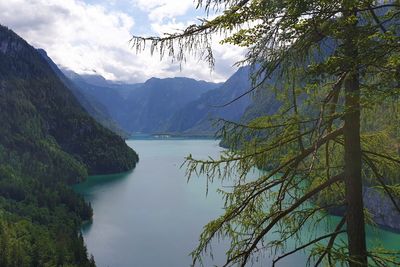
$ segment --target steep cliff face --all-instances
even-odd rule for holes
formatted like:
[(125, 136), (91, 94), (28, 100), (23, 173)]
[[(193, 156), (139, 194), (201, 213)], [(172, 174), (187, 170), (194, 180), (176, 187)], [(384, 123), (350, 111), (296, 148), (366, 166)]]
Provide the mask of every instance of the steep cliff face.
[[(378, 191), (377, 189), (364, 187), (364, 205), (372, 214), (374, 222), (383, 227), (391, 230), (400, 231), (400, 214), (393, 204), (389, 197), (383, 192)], [(396, 199), (398, 207), (400, 205), (400, 199)]]
[[(373, 222), (382, 228), (397, 232), (400, 232), (400, 213), (395, 207), (392, 201), (386, 193), (373, 187), (363, 186), (363, 197), (364, 207), (368, 210), (372, 217)], [(336, 208), (331, 208), (327, 210), (331, 215), (344, 216), (345, 212), (344, 207), (340, 207)], [(396, 197), (395, 201), (400, 207), (400, 199)], [(338, 200), (339, 203), (343, 201)]]

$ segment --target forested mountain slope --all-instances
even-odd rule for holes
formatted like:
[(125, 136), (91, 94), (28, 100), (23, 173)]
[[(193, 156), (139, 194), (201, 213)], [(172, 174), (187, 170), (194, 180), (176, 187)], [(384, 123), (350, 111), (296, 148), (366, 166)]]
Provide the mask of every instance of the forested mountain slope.
[(75, 97), (79, 102), (82, 107), (98, 122), (105, 127), (124, 137), (128, 134), (118, 127), (109, 114), (107, 108), (95, 99), (89, 95), (85, 96), (75, 84), (68, 78), (64, 74), (52, 60), (43, 49), (38, 49), (39, 52), (53, 70), (54, 72), (69, 90), (73, 93)]
[(99, 124), (86, 113), (69, 89), (62, 82), (39, 52), (10, 30), (0, 25), (0, 188), (0, 266), (93, 266), (93, 262), (89, 260), (82, 239), (78, 234), (81, 222), (91, 218), (91, 208), (66, 185), (80, 181), (89, 174), (120, 172), (132, 169), (138, 160), (137, 154), (125, 144), (124, 140)]
[(121, 95), (119, 88), (111, 87), (111, 84), (107, 82), (104, 78), (100, 76), (88, 75), (80, 75), (70, 70), (62, 70), (65, 75), (71, 82), (79, 93), (85, 97), (89, 102), (92, 106), (94, 103), (98, 103), (103, 106), (114, 122), (116, 122), (119, 128), (124, 129), (117, 119), (118, 117), (124, 116), (127, 112), (126, 108), (125, 99), (123, 95), (123, 92), (131, 90), (125, 88), (121, 91)]

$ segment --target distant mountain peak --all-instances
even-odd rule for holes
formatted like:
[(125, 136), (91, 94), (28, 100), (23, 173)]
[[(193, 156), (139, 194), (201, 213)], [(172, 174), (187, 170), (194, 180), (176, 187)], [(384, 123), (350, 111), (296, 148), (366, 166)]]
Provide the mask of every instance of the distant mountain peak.
[(110, 84), (111, 83), (102, 76), (98, 74), (81, 74), (80, 76), (88, 83), (93, 85), (100, 86), (106, 86)]

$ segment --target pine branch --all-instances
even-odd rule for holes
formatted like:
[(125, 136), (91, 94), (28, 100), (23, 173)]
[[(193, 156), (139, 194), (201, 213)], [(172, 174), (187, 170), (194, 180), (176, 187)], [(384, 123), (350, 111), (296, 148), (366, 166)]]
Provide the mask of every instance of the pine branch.
[(340, 234), (347, 232), (344, 230), (339, 230), (341, 231), (336, 231), (332, 233), (322, 236), (319, 237), (289, 252), (284, 254), (273, 260), (273, 262), (272, 267), (275, 267), (276, 263), (280, 260), (299, 251), (304, 249), (320, 241), (330, 237), (335, 237)]
[(229, 264), (235, 261), (240, 258), (242, 258), (240, 266), (243, 267), (245, 266), (251, 253), (255, 250), (258, 244), (261, 240), (280, 220), (293, 211), (306, 201), (318, 193), (338, 182), (343, 181), (344, 177), (343, 174), (341, 174), (331, 178), (331, 179), (318, 186), (310, 191), (300, 198), (293, 204), (288, 208), (280, 213), (275, 217), (273, 219), (257, 236), (251, 243), (250, 247), (244, 251), (238, 254), (232, 258), (228, 259), (227, 263), (223, 266), (229, 266)]
[[(324, 257), (328, 254), (328, 258), (330, 266), (332, 266), (330, 255), (330, 250), (332, 249), (335, 240), (338, 235), (337, 233), (336, 235), (332, 235), (330, 239), (326, 248), (323, 253), (319, 258), (315, 264), (315, 267), (319, 266), (319, 265), (322, 261)], [(340, 231), (340, 230), (344, 225), (346, 221), (346, 217), (344, 216), (336, 227), (335, 232), (336, 233)], [(344, 232), (346, 231), (341, 231)]]
[(378, 181), (382, 186), (384, 190), (388, 195), (391, 201), (398, 212), (400, 213), (400, 207), (397, 203), (395, 199), (395, 198), (390, 191), (390, 188), (385, 184), (383, 175), (380, 174), (379, 171), (373, 162), (369, 157), (364, 154), (364, 158), (368, 164), (378, 180)]

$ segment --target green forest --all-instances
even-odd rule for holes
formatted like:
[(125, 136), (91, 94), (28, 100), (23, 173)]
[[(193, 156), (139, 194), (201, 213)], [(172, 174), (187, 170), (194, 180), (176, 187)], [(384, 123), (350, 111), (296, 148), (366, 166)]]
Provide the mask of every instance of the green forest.
[(39, 52), (10, 30), (0, 25), (0, 39), (3, 49), (0, 53), (0, 230), (0, 266), (95, 266), (94, 261), (87, 252), (79, 229), (83, 221), (91, 220), (92, 214), (91, 206), (72, 190), (71, 185), (81, 181), (91, 174), (102, 174), (122, 172), (133, 169), (138, 160), (137, 154), (125, 144), (123, 139), (99, 124), (86, 113), (69, 90), (64, 86), (44, 59), (40, 56)]
[[(194, 6), (204, 17), (182, 29), (158, 35), (130, 36), (127, 45), (137, 55), (147, 52), (172, 59), (170, 69), (182, 69), (188, 58), (193, 57), (208, 64), (210, 70), (216, 69), (216, 57), (223, 57), (218, 51), (214, 53), (213, 39), (219, 40), (219, 45), (245, 49), (235, 67), (241, 67), (223, 84), (181, 78), (165, 79), (151, 78), (144, 83), (128, 84), (107, 80), (94, 70), (95, 75), (78, 74), (71, 70), (61, 71), (44, 50), (38, 50), (5, 26), (0, 27), (0, 266), (96, 266), (95, 260), (84, 244), (82, 224), (91, 221), (94, 213), (91, 204), (71, 188), (92, 175), (130, 173), (139, 161), (139, 156), (116, 131), (125, 134), (148, 134), (168, 139), (172, 134), (186, 136), (197, 132), (209, 136), (217, 130), (216, 138), (225, 149), (219, 151), (217, 157), (197, 158), (189, 152), (182, 165), (189, 183), (195, 177), (204, 177), (207, 196), (210, 183), (221, 182), (222, 188), (216, 189), (222, 200), (219, 215), (207, 222), (202, 229), (196, 245), (190, 253), (192, 266), (202, 265), (214, 256), (212, 248), (216, 241), (224, 240), (224, 266), (250, 266), (268, 253), (272, 266), (276, 266), (295, 253), (306, 252), (309, 266), (387, 267), (400, 265), (400, 248), (383, 248), (379, 242), (369, 244), (368, 229), (382, 227), (397, 231), (400, 208), (400, 1), (360, 0), (196, 0)], [(172, 210), (158, 210), (139, 201), (141, 217), (150, 212), (158, 220)], [(333, 227), (327, 227), (326, 219), (332, 215), (340, 216)], [(157, 158), (153, 154), (147, 161), (159, 172)], [(163, 187), (152, 196), (160, 203)], [(145, 229), (149, 236), (157, 232), (153, 229)], [(176, 147), (164, 145), (172, 153)], [(146, 193), (150, 188), (139, 188)], [(125, 19), (116, 19), (122, 25)]]

